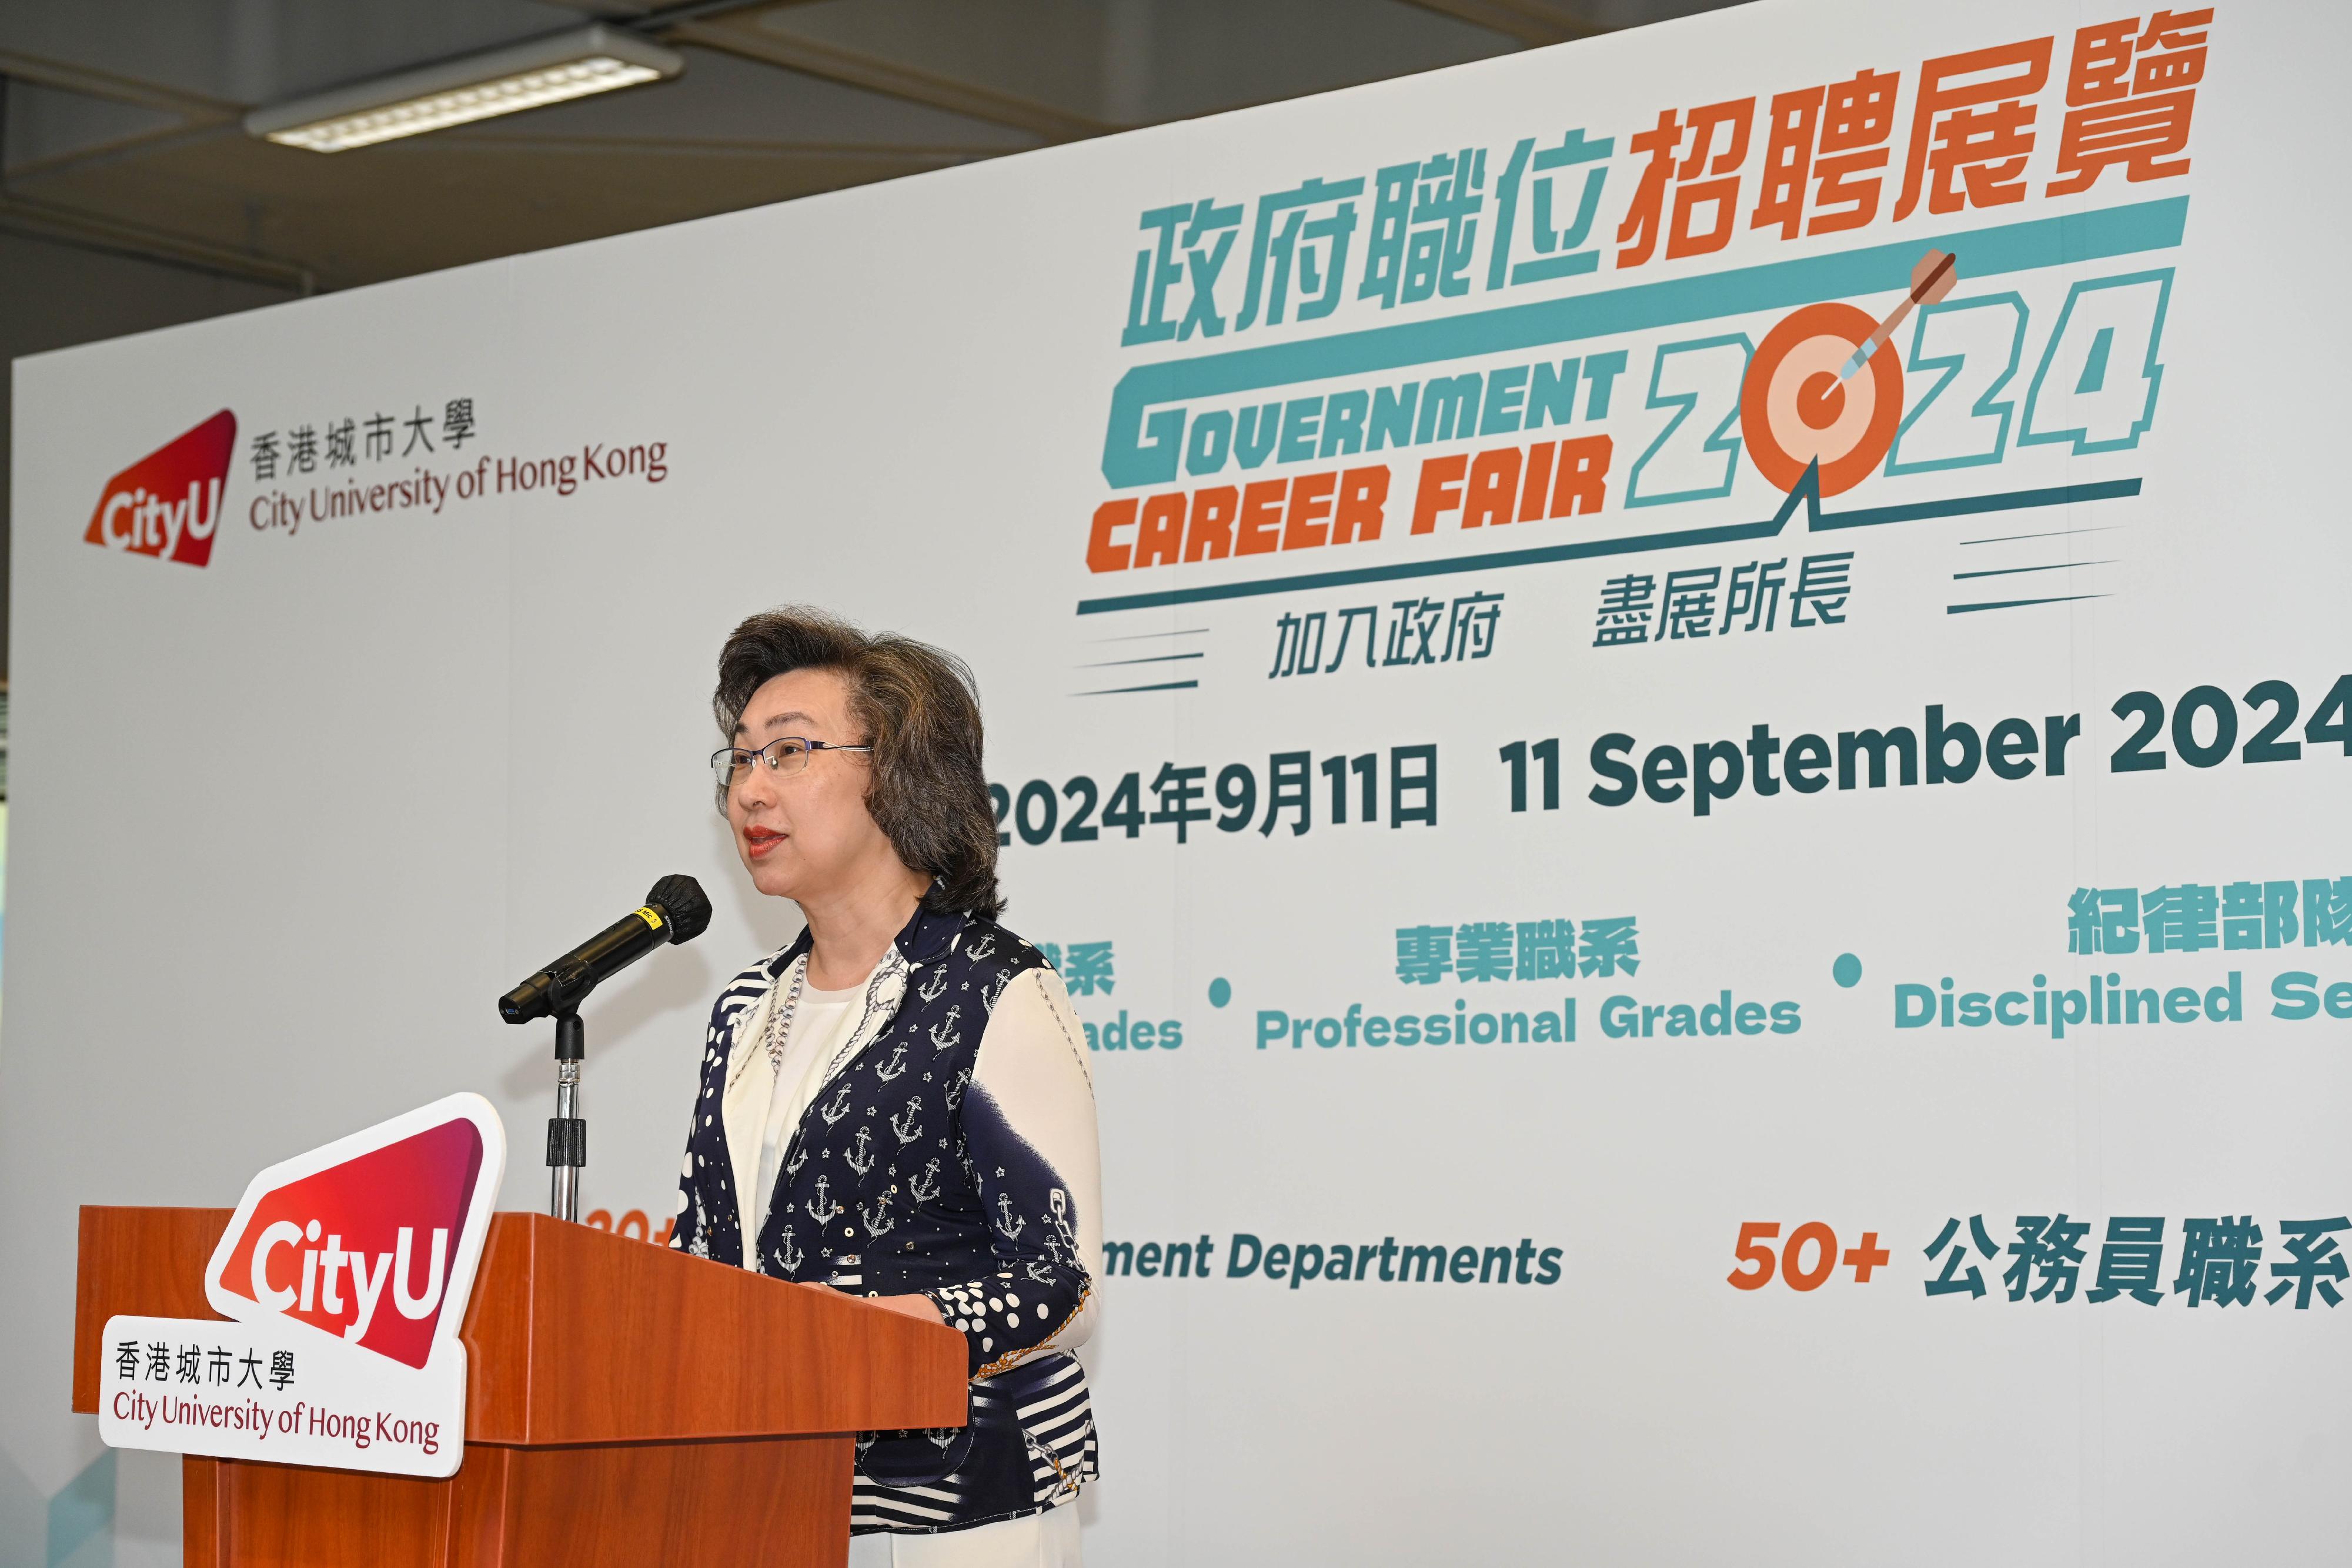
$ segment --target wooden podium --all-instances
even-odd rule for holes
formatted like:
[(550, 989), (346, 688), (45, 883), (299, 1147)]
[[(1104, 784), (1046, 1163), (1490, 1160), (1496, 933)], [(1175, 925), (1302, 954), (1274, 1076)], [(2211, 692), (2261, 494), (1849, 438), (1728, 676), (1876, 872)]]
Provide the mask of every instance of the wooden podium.
[[(461, 1333), (468, 1354), (466, 1457), (447, 1480), (192, 1457), (184, 1458), (184, 1558), (190, 1568), (546, 1568), (843, 1564), (847, 1550), (854, 1432), (869, 1429), (963, 1425), (967, 1416), (967, 1354), (961, 1334), (860, 1301), (534, 1214), (495, 1215)], [(72, 1408), (97, 1411), (105, 1321), (118, 1313), (212, 1319), (201, 1278), (230, 1209), (90, 1207), (81, 1209)]]

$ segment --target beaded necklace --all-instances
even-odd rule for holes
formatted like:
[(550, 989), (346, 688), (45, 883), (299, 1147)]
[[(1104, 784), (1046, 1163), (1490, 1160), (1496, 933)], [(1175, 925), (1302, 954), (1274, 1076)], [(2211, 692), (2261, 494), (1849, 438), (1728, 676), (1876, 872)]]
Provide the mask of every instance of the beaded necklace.
[(791, 982), (787, 994), (780, 1004), (771, 1009), (763, 1039), (764, 1047), (772, 1067), (772, 1074), (780, 1079), (783, 1057), (792, 1022), (803, 988), (806, 970), (805, 958), (795, 962), (791, 972)]

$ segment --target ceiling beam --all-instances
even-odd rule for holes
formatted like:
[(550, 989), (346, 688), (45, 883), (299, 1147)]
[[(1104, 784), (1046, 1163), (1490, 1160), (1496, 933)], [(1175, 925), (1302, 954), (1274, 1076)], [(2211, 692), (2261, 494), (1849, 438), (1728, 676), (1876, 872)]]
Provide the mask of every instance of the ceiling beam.
[[(0, 230), (29, 237), (281, 287), (306, 297), (318, 291), (317, 276), (299, 263), (232, 249), (137, 223), (20, 194), (0, 183)], [(19, 50), (0, 47), (0, 76), (46, 88), (172, 114), (181, 124), (58, 160), (40, 167), (39, 173), (181, 141), (213, 138), (242, 115), (241, 106)]]
[(1536, 47), (1597, 36), (1614, 29), (1584, 18), (1575, 8), (1556, 0), (1405, 0), (1409, 4), (1478, 26)]
[(682, 23), (723, 14), (772, 11), (811, 3), (814, 0), (679, 0), (671, 4), (658, 4), (652, 0), (553, 0), (559, 4), (602, 20), (645, 30), (662, 30)]
[(307, 267), (282, 259), (235, 250), (160, 230), (50, 203), (0, 192), (0, 230), (169, 265), (271, 285), (308, 297), (319, 290), (317, 277)]
[(461, 131), (436, 133), (434, 148), (496, 154), (520, 152), (591, 157), (615, 155), (673, 159), (751, 158), (789, 162), (872, 162), (904, 163), (911, 171), (961, 165), (1003, 155), (996, 150), (865, 142), (769, 141), (719, 139), (700, 141), (608, 136), (468, 135)]
[(932, 73), (892, 60), (738, 21), (689, 20), (661, 29), (665, 41), (693, 44), (935, 108), (972, 119), (1024, 131), (1054, 142), (1082, 140), (1119, 129), (1111, 124), (971, 82)]
[(222, 123), (243, 114), (243, 107), (10, 48), (0, 47), (0, 75), (37, 85), (175, 114), (191, 124)]

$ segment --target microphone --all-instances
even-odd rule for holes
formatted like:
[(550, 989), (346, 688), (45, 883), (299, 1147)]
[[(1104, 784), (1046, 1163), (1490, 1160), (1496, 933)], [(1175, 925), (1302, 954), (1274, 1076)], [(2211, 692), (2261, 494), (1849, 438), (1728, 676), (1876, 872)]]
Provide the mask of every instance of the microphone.
[(598, 984), (665, 943), (683, 943), (701, 935), (710, 922), (711, 905), (696, 880), (687, 874), (662, 877), (649, 891), (645, 904), (531, 976), (499, 999), (500, 1017), (514, 1025), (575, 1008)]

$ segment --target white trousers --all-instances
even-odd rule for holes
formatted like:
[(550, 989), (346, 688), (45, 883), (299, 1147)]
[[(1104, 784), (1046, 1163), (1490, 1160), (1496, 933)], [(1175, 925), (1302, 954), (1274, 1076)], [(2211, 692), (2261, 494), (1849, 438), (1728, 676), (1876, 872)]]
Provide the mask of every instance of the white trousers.
[(1035, 1514), (957, 1531), (927, 1534), (877, 1532), (851, 1537), (847, 1568), (1081, 1568), (1078, 1510), (1073, 1501)]

